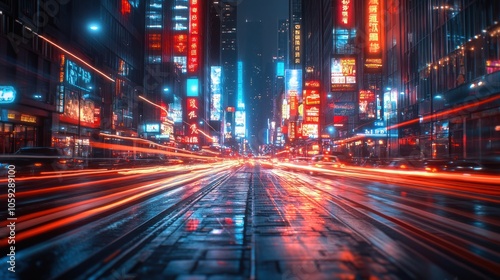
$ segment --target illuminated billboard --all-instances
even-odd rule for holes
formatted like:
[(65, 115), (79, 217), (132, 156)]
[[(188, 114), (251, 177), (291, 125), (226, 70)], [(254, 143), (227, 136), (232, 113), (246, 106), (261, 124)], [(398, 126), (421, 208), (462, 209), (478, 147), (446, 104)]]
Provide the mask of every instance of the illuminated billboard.
[(353, 57), (335, 57), (331, 59), (331, 91), (356, 91), (356, 59)]
[(301, 101), (302, 85), (302, 70), (300, 69), (286, 69), (285, 72), (285, 90), (286, 96), (288, 99), (291, 95), (295, 95), (299, 97), (299, 101)]
[(245, 132), (246, 130), (246, 116), (245, 111), (236, 111), (235, 114), (235, 136), (238, 137), (244, 138), (246, 134)]
[(64, 113), (59, 116), (59, 121), (64, 122), (82, 126), (95, 128), (100, 126), (100, 108), (95, 106), (94, 101), (90, 100), (84, 100), (78, 92), (66, 90), (65, 94), (64, 109)]
[(210, 109), (210, 120), (215, 121), (220, 121), (222, 117), (222, 99), (221, 78), (222, 80), (221, 73), (221, 66), (212, 66), (210, 74), (210, 91), (211, 96)]
[(317, 139), (319, 134), (318, 131), (319, 131), (319, 127), (318, 124), (304, 124), (303, 123), (301, 133), (302, 131), (302, 136), (305, 137), (313, 139)]
[(148, 133), (160, 133), (160, 124), (158, 123), (147, 123), (143, 126), (145, 126), (144, 131)]
[(281, 77), (284, 76), (285, 69), (284, 68), (284, 62), (277, 62), (277, 68), (276, 72), (277, 71), (276, 75)]
[(182, 112), (183, 112), (182, 108), (181, 99), (175, 95), (174, 96), (174, 101), (168, 108), (168, 116), (170, 116), (174, 122), (175, 123), (182, 123)]
[(243, 94), (243, 65), (242, 61), (238, 61), (237, 64), (237, 108), (241, 110), (245, 108)]
[(0, 104), (2, 104), (13, 103), (16, 97), (17, 93), (13, 86), (0, 86)]
[(190, 78), (192, 79), (187, 79), (186, 94), (189, 97), (195, 97), (199, 96), (198, 81), (198, 79), (196, 78)]
[(92, 75), (90, 71), (88, 71), (76, 63), (70, 60), (66, 59), (66, 72), (64, 76), (68, 84), (76, 87), (86, 91), (89, 91), (92, 86)]
[(375, 119), (376, 115), (376, 103), (375, 94), (373, 91), (367, 90), (360, 90), (359, 93), (359, 119), (362, 120), (366, 120)]

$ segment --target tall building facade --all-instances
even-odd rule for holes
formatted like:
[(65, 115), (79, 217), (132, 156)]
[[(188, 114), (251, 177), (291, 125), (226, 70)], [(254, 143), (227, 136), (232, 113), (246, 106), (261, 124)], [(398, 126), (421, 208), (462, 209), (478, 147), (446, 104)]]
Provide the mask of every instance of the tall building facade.
[(116, 1), (112, 3), (95, 0), (83, 2), (79, 1), (54, 2), (54, 5), (46, 5), (41, 1), (5, 1), (0, 4), (2, 26), (0, 32), (1, 48), (0, 83), (2, 87), (2, 94), (8, 100), (1, 103), (2, 153), (11, 153), (23, 146), (53, 146), (61, 148), (67, 156), (89, 157), (93, 153), (89, 142), (102, 140), (101, 133), (119, 135), (137, 135), (138, 109), (136, 90), (142, 87), (142, 80), (144, 65), (144, 2), (134, 1)]
[(233, 147), (234, 151), (238, 149), (235, 133), (235, 114), (237, 106), (238, 90), (237, 92), (238, 70), (237, 25), (237, 7), (238, 2), (234, 0), (220, 0), (220, 10), (221, 34), (220, 55), (222, 71), (222, 84), (224, 116), (224, 123), (223, 127), (224, 133), (224, 138), (223, 143), (227, 146)]
[(404, 29), (403, 62), (403, 87), (394, 92), (397, 96), (399, 141), (400, 155), (420, 154), (424, 158), (482, 158), (500, 155), (500, 110), (500, 66), (500, 2), (476, 0), (460, 1), (447, 1), (426, 0), (407, 2), (401, 1), (401, 25)]
[[(443, 1), (434, 0), (418, 1), (399, 1), (365, 0), (337, 1), (302, 1), (302, 41), (304, 81), (304, 95), (299, 103), (303, 108), (301, 136), (305, 137), (303, 123), (316, 112), (310, 112), (309, 101), (319, 105), (318, 138), (331, 140), (321, 142), (318, 150), (324, 149), (346, 153), (356, 157), (412, 157), (421, 159), (438, 158), (482, 158), (499, 155), (498, 111), (500, 99), (498, 80), (499, 34), (499, 2), (495, 1), (469, 0)], [(318, 89), (307, 88), (311, 81), (319, 81), (320, 101), (313, 101), (311, 95)]]

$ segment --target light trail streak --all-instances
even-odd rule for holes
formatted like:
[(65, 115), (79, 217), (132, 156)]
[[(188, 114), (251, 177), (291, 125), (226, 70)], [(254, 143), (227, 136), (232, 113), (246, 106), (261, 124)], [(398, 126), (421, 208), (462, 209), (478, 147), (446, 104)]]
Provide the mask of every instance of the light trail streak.
[[(228, 167), (224, 166), (214, 170), (202, 171), (195, 173), (186, 174), (181, 177), (178, 176), (158, 181), (137, 187), (128, 189), (103, 196), (85, 200), (35, 213), (31, 215), (18, 217), (19, 223), (15, 225), (19, 230), (15, 239), (21, 241), (56, 229), (91, 217), (138, 200), (166, 189), (196, 180), (202, 179), (211, 174), (222, 172), (227, 172)], [(7, 242), (7, 238), (2, 238), (1, 242)], [(4, 233), (7, 229), (2, 230), (2, 235), (6, 236)]]

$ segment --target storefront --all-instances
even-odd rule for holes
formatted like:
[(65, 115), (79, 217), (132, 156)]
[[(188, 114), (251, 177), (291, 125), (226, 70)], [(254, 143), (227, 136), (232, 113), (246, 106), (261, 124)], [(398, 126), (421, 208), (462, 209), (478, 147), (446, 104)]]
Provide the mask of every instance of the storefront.
[(41, 117), (33, 115), (25, 114), (14, 110), (2, 109), (0, 111), (0, 154), (10, 154), (15, 152), (22, 147), (26, 147), (41, 146), (43, 142), (42, 131), (43, 127)]
[(100, 106), (96, 100), (98, 99), (94, 91), (95, 87), (92, 73), (75, 63), (61, 56), (61, 71), (60, 80), (61, 84), (58, 87), (58, 93), (57, 110), (60, 114), (54, 121), (53, 127), (52, 146), (62, 149), (66, 156), (87, 158), (91, 155), (90, 138), (94, 133), (98, 133), (100, 126)]

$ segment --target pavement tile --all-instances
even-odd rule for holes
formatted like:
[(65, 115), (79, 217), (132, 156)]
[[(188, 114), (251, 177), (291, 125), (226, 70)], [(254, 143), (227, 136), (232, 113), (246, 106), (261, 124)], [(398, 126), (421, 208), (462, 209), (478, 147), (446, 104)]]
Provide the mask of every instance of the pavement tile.
[(223, 260), (230, 259), (236, 260), (241, 258), (242, 256), (242, 250), (222, 250), (218, 249), (220, 250), (208, 250), (206, 255), (205, 258), (208, 259), (219, 259)]
[(240, 267), (240, 261), (228, 260), (200, 260), (197, 265), (194, 271), (195, 274), (235, 274), (239, 273)]
[(310, 274), (319, 272), (318, 268), (314, 260), (306, 260), (302, 261), (279, 261), (278, 263), (280, 271), (284, 274), (287, 272), (291, 272), (299, 274)]
[(172, 275), (189, 274), (194, 268), (196, 264), (196, 260), (171, 260), (167, 265), (163, 271), (162, 274), (168, 276), (168, 275)]
[(175, 280), (207, 280), (207, 276), (203, 275), (180, 275), (176, 277)]

